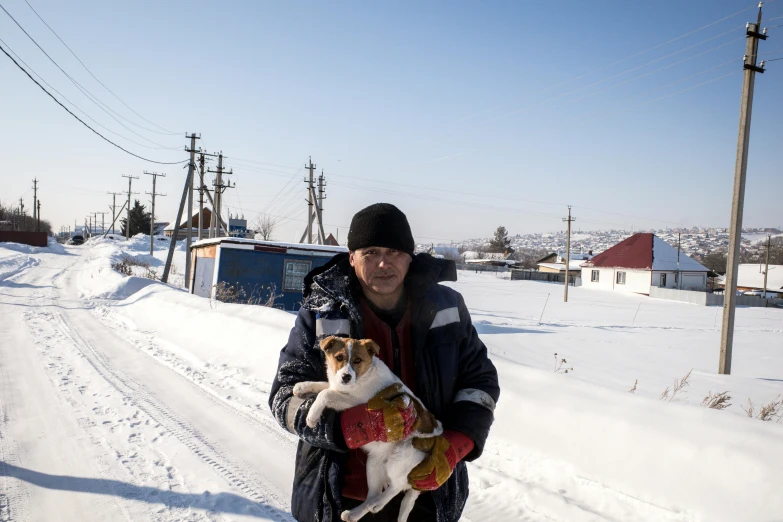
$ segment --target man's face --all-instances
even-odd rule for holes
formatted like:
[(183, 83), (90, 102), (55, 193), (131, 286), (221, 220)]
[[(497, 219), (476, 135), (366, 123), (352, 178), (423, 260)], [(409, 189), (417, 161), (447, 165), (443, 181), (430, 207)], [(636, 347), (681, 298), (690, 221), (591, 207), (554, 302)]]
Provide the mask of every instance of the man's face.
[(407, 274), (412, 259), (410, 255), (398, 250), (380, 247), (370, 247), (350, 251), (350, 263), (362, 285), (365, 292), (368, 290), (380, 295), (391, 295), (398, 291), (401, 287)]

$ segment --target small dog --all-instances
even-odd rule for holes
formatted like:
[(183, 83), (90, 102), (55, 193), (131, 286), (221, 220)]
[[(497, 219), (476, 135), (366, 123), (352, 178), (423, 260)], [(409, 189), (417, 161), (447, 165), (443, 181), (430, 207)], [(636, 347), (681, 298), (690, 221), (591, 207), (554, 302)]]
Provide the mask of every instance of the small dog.
[(377, 356), (380, 347), (372, 340), (344, 338), (331, 336), (322, 340), (320, 345), (326, 356), (328, 382), (302, 382), (295, 385), (293, 392), (298, 398), (317, 393), (316, 399), (310, 408), (306, 421), (308, 426), (312, 428), (318, 424), (325, 408), (341, 411), (366, 403), (382, 390), (392, 385), (400, 384), (402, 393), (407, 394), (413, 402), (417, 417), (411, 437), (396, 443), (372, 442), (362, 448), (367, 454), (367, 467), (368, 495), (366, 501), (350, 511), (346, 510), (340, 515), (344, 522), (356, 522), (369, 512), (375, 513), (379, 511), (400, 492), (406, 492), (401, 504), (398, 522), (406, 522), (420, 492), (410, 487), (407, 477), (410, 471), (428, 456), (412, 446), (413, 437), (434, 437), (443, 433), (442, 426), (414, 395)]

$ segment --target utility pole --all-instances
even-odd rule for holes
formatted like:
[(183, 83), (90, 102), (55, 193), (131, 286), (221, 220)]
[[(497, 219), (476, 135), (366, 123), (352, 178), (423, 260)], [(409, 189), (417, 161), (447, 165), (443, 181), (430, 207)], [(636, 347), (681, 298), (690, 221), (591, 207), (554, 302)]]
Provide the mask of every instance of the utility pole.
[(34, 221), (37, 221), (37, 208), (36, 210), (37, 204), (37, 178), (34, 178), (33, 182), (34, 184), (33, 189), (34, 189), (33, 210), (33, 217)]
[[(216, 174), (216, 179), (213, 184), (214, 188), (213, 215), (212, 219), (215, 225), (215, 229), (214, 234), (210, 231), (210, 237), (222, 237), (221, 227), (222, 219), (222, 194), (229, 188), (235, 188), (236, 185), (232, 185), (230, 181), (224, 185), (222, 174), (233, 175), (233, 171), (226, 172), (223, 167), (223, 156), (221, 151), (218, 155), (218, 166), (216, 170), (209, 170), (207, 171)], [(224, 232), (228, 233), (228, 226)]]
[(571, 224), (576, 219), (571, 217), (571, 207), (569, 204), (568, 209), (568, 217), (563, 219), (564, 222), (567, 222), (567, 244), (565, 264), (566, 269), (565, 273), (564, 302), (568, 301), (569, 274), (570, 262), (570, 246)]
[(133, 179), (139, 179), (138, 176), (126, 175), (121, 176), (129, 179), (129, 183), (126, 214), (126, 240), (130, 240), (130, 219), (131, 197), (132, 192), (131, 185)]
[(97, 227), (97, 214), (99, 214), (102, 216), (101, 227), (101, 233), (104, 233), (105, 236), (105, 214), (107, 214), (107, 212), (95, 212), (96, 216), (96, 229)]
[(24, 205), (23, 200), (20, 196), (19, 203), (19, 222), (20, 224), (19, 229), (20, 231), (24, 231), (25, 226), (24, 211)]
[[(307, 243), (312, 244), (313, 209), (314, 205), (313, 188), (314, 190), (314, 170), (316, 166), (312, 162), (310, 157), (307, 165), (305, 167), (309, 172), (309, 177), (304, 180), (308, 185), (308, 222), (306, 232)], [(303, 241), (299, 240), (301, 244)]]
[(733, 191), (729, 242), (727, 260), (727, 266), (720, 346), (719, 367), (719, 374), (731, 374), (731, 367), (736, 300), (736, 293), (744, 201), (753, 96), (756, 72), (764, 72), (762, 60), (760, 68), (756, 65), (759, 39), (766, 40), (766, 34), (758, 33), (762, 16), (761, 2), (758, 13), (757, 23), (748, 23), (746, 27), (746, 48), (743, 66), (744, 70), (738, 138)]
[[(40, 233), (40, 213), (41, 201), (36, 198), (37, 205), (36, 222), (36, 231)], [(766, 274), (765, 277), (766, 279)]]
[(152, 257), (154, 250), (154, 237), (155, 215), (155, 206), (156, 196), (164, 196), (167, 194), (158, 194), (156, 191), (156, 180), (158, 176), (165, 177), (165, 174), (161, 174), (154, 172), (148, 172), (144, 171), (144, 175), (151, 175), (153, 179), (152, 192), (147, 192), (145, 193), (152, 196), (151, 218), (150, 231), (150, 254)]
[(199, 159), (199, 174), (200, 178), (199, 187), (199, 213), (198, 226), (199, 228), (197, 238), (199, 240), (203, 239), (203, 219), (204, 197), (204, 192), (206, 188), (204, 183), (205, 165), (205, 157), (204, 153), (201, 153)]
[[(192, 189), (192, 184), (193, 174), (195, 167), (195, 140), (201, 138), (194, 133), (186, 137), (190, 138), (190, 148), (185, 150), (190, 153), (190, 160), (188, 164), (188, 172), (181, 199), (170, 244), (166, 262), (161, 279), (162, 282), (166, 283), (169, 275), (177, 238), (188, 191)], [(190, 284), (188, 272), (185, 281), (185, 285), (188, 289)], [(189, 260), (191, 254), (188, 250), (186, 259)], [(185, 267), (189, 267), (188, 263)]]
[(112, 209), (112, 215), (113, 217), (111, 230), (112, 228), (112, 234), (116, 233), (115, 232), (115, 229), (114, 224), (116, 220), (116, 197), (117, 195), (121, 195), (124, 193), (120, 192), (108, 192), (107, 190), (107, 194), (111, 194), (113, 197), (113, 202), (111, 207)]
[(767, 246), (765, 266), (763, 282), (763, 298), (767, 298), (767, 286), (769, 266), (769, 254), (771, 246), (771, 235), (768, 235), (768, 241)]
[(680, 281), (681, 279), (680, 266), (680, 262), (681, 240), (681, 234), (678, 230), (678, 241), (677, 264), (677, 273), (676, 277), (677, 289), (681, 289), (681, 285)]

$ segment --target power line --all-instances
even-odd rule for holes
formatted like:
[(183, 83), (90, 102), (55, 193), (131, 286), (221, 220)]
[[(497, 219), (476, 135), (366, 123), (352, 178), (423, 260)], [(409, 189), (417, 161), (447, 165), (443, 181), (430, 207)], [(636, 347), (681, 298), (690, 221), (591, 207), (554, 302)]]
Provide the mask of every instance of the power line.
[(146, 158), (136, 154), (126, 149), (118, 144), (107, 138), (85, 122), (64, 105), (35, 79), (31, 76), (29, 72), (16, 61), (6, 50), (1, 44), (0, 46), (0, 50), (23, 72), (42, 90), (54, 101), (79, 122), (101, 138), (115, 147), (132, 156), (152, 163), (168, 165), (180, 164), (189, 161), (185, 160), (176, 162), (162, 162)]
[(1, 3), (0, 7), (36, 46), (86, 97), (100, 109), (125, 129), (148, 142), (153, 143), (162, 149), (179, 150), (175, 147), (167, 147), (156, 142), (138, 133), (121, 122), (114, 116), (107, 111), (110, 111), (131, 124), (135, 124), (112, 109), (91, 93), (65, 71), (38, 43), (5, 8)]
[[(651, 47), (642, 51), (637, 52), (626, 57), (606, 65), (596, 68), (572, 78), (545, 88), (532, 95), (535, 96), (556, 88), (586, 77), (590, 75), (613, 67), (629, 60), (648, 53), (680, 40), (739, 15), (749, 10), (756, 8), (756, 3), (715, 21), (707, 24), (696, 29)], [(465, 118), (471, 118), (490, 111), (486, 110), (467, 117)], [(770, 3), (776, 0), (770, 0)]]
[(40, 79), (42, 83), (48, 87), (92, 122), (105, 130), (129, 142), (141, 147), (149, 149), (160, 149), (160, 147), (154, 147), (137, 142), (107, 127), (90, 116), (87, 112), (82, 109), (49, 83), (16, 53), (5, 41), (0, 38), (0, 43), (6, 46), (9, 52), (15, 56), (17, 60)]
[(183, 133), (173, 132), (169, 131), (163, 127), (145, 118), (133, 109), (109, 88), (95, 76), (92, 72), (76, 54), (62, 39), (44, 19), (40, 15), (33, 7), (28, 0), (24, 0), (25, 2), (40, 20), (57, 38), (69, 51), (92, 77), (97, 82), (102, 86), (127, 108), (129, 110), (143, 120), (165, 131), (164, 133), (140, 126), (139, 127), (154, 133), (160, 134), (177, 135)]

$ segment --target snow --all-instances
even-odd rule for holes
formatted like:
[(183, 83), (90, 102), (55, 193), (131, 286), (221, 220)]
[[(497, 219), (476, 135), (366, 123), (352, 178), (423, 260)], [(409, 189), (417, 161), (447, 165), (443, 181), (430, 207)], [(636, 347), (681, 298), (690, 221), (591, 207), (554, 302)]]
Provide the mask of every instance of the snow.
[(682, 251), (679, 252), (679, 263), (678, 260), (678, 250), (659, 237), (653, 235), (653, 263), (652, 270), (661, 271), (689, 271), (706, 272), (710, 270), (689, 257)]
[[(577, 273), (581, 273), (581, 265), (587, 261), (585, 260), (570, 260), (569, 265), (569, 270)], [(555, 270), (565, 271), (565, 263), (538, 263), (538, 266), (548, 268)]]
[[(764, 270), (765, 265), (755, 263), (753, 264), (740, 264), (738, 270), (737, 287), (763, 289), (764, 285)], [(769, 265), (767, 277), (767, 290), (775, 291), (783, 288), (783, 265)], [(719, 280), (719, 284), (725, 285), (725, 276)]]
[[(156, 241), (154, 256), (149, 255), (149, 238), (143, 235), (130, 241), (98, 239), (54, 253), (51, 249), (27, 250), (0, 244), (0, 329), (6, 342), (0, 343), (0, 456), (0, 520), (292, 520), (288, 512), (297, 440), (275, 424), (266, 405), (280, 350), (286, 341), (295, 316), (281, 310), (216, 302), (139, 275), (124, 277), (110, 267), (126, 255), (147, 263), (160, 274), (169, 241)], [(562, 285), (501, 279), (493, 275), (460, 271), (453, 287), (464, 295), (475, 326), (499, 372), (501, 389), (496, 418), (484, 455), (469, 466), (471, 493), (463, 520), (584, 521), (700, 521), (773, 520), (783, 514), (783, 424), (748, 418), (740, 406), (750, 399), (759, 407), (783, 393), (783, 309), (737, 308), (732, 376), (718, 376), (719, 309), (629, 295), (570, 287), (568, 304), (561, 299)], [(724, 412), (700, 406), (705, 394), (727, 390), (733, 404)], [(672, 402), (657, 399), (665, 388), (692, 369), (689, 384)], [(178, 242), (172, 282), (184, 272), (184, 249)], [(555, 351), (573, 371), (554, 373)]]

